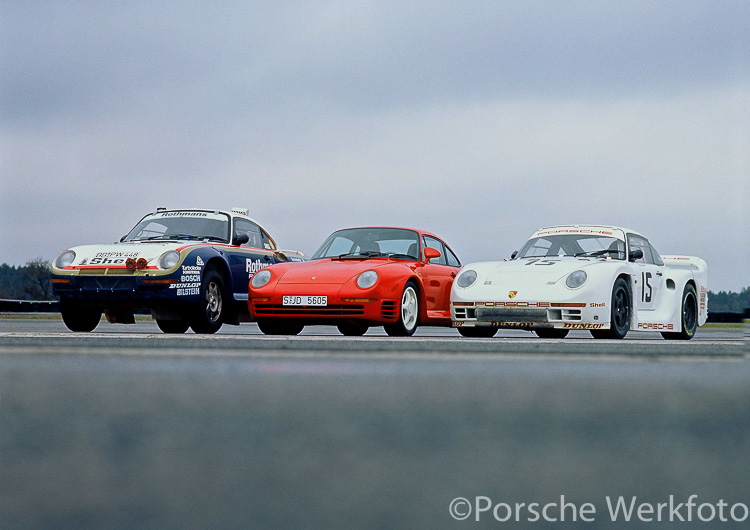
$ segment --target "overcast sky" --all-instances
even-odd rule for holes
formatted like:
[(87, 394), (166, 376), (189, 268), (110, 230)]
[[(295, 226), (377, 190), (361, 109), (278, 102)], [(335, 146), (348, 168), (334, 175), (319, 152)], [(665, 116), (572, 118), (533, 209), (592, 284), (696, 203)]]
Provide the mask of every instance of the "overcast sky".
[(747, 205), (750, 163), (750, 4), (746, 1), (422, 1), (345, 1), (253, 2), (0, 0), (0, 262), (19, 265), (39, 256), (50, 260), (61, 250), (74, 245), (115, 241), (155, 207), (247, 208), (282, 246), (312, 254), (329, 233), (342, 227), (379, 224), (419, 227), (442, 236), (464, 262), (508, 257), (537, 228), (554, 224), (599, 223), (629, 227), (645, 234), (662, 254), (696, 255), (708, 260), (710, 289), (738, 291), (750, 284)]

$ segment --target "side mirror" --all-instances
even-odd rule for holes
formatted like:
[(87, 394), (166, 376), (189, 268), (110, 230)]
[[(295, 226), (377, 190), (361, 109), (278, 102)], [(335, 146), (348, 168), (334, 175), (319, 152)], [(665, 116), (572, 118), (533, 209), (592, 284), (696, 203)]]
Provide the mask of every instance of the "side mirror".
[(438, 250), (434, 248), (430, 247), (426, 247), (424, 251), (425, 263), (429, 263), (430, 260), (435, 258), (439, 258), (441, 256), (441, 252)]
[(518, 254), (518, 251), (517, 250), (515, 251), (511, 254), (511, 260), (515, 259)]
[(644, 255), (642, 250), (641, 249), (637, 249), (632, 251), (629, 253), (629, 261), (633, 262), (639, 259), (643, 258)]
[(236, 235), (234, 239), (233, 240), (233, 245), (239, 246), (245, 244), (249, 242), (249, 236), (246, 232), (242, 234)]

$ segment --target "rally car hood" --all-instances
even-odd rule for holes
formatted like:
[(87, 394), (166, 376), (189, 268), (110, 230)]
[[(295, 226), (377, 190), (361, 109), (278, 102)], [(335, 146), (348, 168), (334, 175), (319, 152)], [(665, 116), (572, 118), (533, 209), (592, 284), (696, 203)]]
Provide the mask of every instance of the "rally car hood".
[(150, 266), (155, 266), (157, 259), (165, 252), (172, 250), (180, 250), (186, 246), (185, 242), (137, 242), (132, 243), (122, 243), (99, 245), (86, 245), (69, 248), (75, 253), (75, 259), (65, 270), (74, 270), (80, 268), (94, 268), (98, 267), (105, 268), (109, 266), (115, 267), (124, 265), (128, 258), (138, 259), (145, 258)]
[(486, 263), (478, 273), (478, 279), (488, 285), (498, 285), (511, 282), (515, 285), (522, 283), (529, 283), (533, 284), (555, 282), (574, 271), (605, 263), (605, 260), (586, 258), (563, 257), (543, 258), (520, 259), (502, 262)]
[(376, 269), (389, 264), (402, 263), (393, 260), (373, 259), (321, 259), (300, 263), (296, 263), (288, 268), (279, 280), (279, 284), (301, 284), (313, 282), (320, 284), (343, 284), (356, 275), (368, 270)]

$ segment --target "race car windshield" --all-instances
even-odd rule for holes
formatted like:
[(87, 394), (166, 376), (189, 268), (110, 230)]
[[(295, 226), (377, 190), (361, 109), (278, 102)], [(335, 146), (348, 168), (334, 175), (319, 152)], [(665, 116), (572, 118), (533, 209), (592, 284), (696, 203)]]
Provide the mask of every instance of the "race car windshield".
[(517, 254), (516, 259), (538, 257), (556, 257), (563, 256), (613, 258), (619, 260), (625, 260), (625, 244), (622, 240), (612, 237), (597, 235), (566, 234), (562, 235), (551, 235), (529, 239)]
[(122, 241), (161, 241), (176, 240), (207, 241), (223, 243), (229, 243), (229, 217), (225, 214), (210, 212), (186, 211), (176, 211), (172, 212), (161, 212), (146, 216)]
[(322, 245), (312, 257), (312, 259), (339, 258), (385, 257), (389, 258), (419, 260), (419, 237), (417, 232), (404, 229), (382, 228), (358, 228), (343, 230), (333, 233)]

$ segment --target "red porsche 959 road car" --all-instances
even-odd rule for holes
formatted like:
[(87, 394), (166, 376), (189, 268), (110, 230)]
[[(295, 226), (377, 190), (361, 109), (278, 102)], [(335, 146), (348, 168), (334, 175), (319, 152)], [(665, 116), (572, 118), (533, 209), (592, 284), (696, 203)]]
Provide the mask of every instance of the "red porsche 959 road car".
[(461, 265), (457, 257), (441, 239), (421, 230), (385, 227), (346, 228), (335, 232), (325, 241), (309, 262), (273, 265), (255, 274), (250, 282), (248, 304), (251, 315), (265, 334), (296, 335), (307, 325), (336, 325), (342, 334), (350, 336), (364, 335), (370, 326), (383, 326), (390, 336), (412, 336), (419, 325), (451, 325), (449, 302), (451, 287)]

